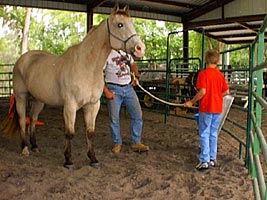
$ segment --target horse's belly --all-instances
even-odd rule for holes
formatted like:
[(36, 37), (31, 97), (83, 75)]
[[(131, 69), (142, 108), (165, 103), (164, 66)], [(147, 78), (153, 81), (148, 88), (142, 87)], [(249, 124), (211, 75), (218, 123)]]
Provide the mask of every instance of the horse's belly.
[(99, 89), (100, 90), (95, 90), (91, 91), (91, 92), (87, 90), (86, 92), (81, 94), (78, 96), (76, 96), (76, 101), (79, 108), (87, 104), (93, 104), (97, 103), (100, 99), (101, 95), (103, 91)]
[(44, 103), (44, 104), (56, 106), (60, 106), (64, 104), (64, 100), (63, 99), (59, 94), (59, 92), (51, 90), (45, 90), (39, 91), (31, 90), (29, 89), (30, 94), (37, 100)]

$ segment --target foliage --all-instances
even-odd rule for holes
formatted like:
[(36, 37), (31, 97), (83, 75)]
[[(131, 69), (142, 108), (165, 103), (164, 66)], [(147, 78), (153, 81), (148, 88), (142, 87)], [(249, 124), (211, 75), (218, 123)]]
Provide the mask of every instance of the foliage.
[(108, 15), (96, 14), (95, 14), (93, 16), (93, 25), (96, 25), (101, 24), (99, 23), (108, 17)]
[[(135, 26), (136, 31), (139, 35), (141, 39), (145, 44), (147, 49), (145, 57), (145, 59), (159, 59), (166, 58), (167, 42), (167, 36), (169, 31), (168, 28), (170, 28), (170, 22), (161, 22), (153, 20), (136, 19), (132, 19)], [(180, 38), (176, 36), (175, 35), (174, 42), (170, 43), (171, 54), (174, 56), (178, 56), (179, 51), (179, 47), (181, 47), (181, 38)], [(174, 29), (181, 27), (181, 25), (172, 23), (172, 29), (176, 30)]]
[(19, 47), (21, 40), (20, 36), (21, 36), (23, 24), (24, 9), (18, 7), (0, 6), (0, 23), (2, 27), (1, 26), (0, 39), (0, 64), (14, 63), (14, 61), (19, 55)]
[[(86, 33), (86, 15), (83, 13), (51, 10), (33, 9), (30, 26), (28, 38), (28, 46), (29, 50), (35, 49), (48, 51), (54, 54), (60, 54), (64, 52), (68, 47), (81, 41), (84, 37)], [(6, 41), (5, 44), (7, 50), (9, 48), (13, 55), (14, 55), (11, 62), (15, 63), (15, 61), (20, 54), (20, 49), (21, 39), (24, 21), (25, 8), (18, 7), (2, 6), (0, 9), (0, 18), (3, 22), (2, 25), (4, 29), (4, 33)], [(0, 50), (1, 54), (0, 57), (5, 53)], [(1, 40), (4, 39), (0, 36)], [(11, 61), (2, 61), (5, 62), (9, 62)], [(10, 49), (11, 47), (14, 49)]]
[(45, 50), (50, 52), (54, 54), (61, 54), (70, 46), (79, 42), (84, 38), (86, 31), (86, 24), (85, 15), (82, 13), (74, 13), (65, 11), (57, 12), (59, 11), (43, 10), (38, 10), (38, 16), (41, 16), (41, 19), (35, 18), (35, 23), (31, 23), (29, 40), (30, 42), (29, 49), (36, 49)]

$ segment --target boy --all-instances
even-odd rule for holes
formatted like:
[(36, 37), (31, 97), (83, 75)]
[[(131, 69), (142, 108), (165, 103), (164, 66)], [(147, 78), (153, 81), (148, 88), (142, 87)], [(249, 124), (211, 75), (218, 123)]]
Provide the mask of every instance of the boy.
[(209, 167), (215, 167), (217, 163), (216, 164), (217, 148), (217, 139), (218, 133), (217, 133), (220, 120), (220, 115), (222, 111), (223, 97), (224, 96), (229, 94), (229, 88), (226, 82), (222, 73), (216, 68), (218, 63), (220, 59), (220, 55), (218, 51), (214, 50), (208, 50), (205, 55), (206, 69), (201, 71), (198, 76), (197, 81), (196, 87), (198, 91), (196, 95), (190, 100), (184, 103), (184, 107), (190, 107), (199, 100), (199, 143), (201, 151), (199, 157), (199, 162), (195, 168), (200, 171), (205, 169), (209, 169)]

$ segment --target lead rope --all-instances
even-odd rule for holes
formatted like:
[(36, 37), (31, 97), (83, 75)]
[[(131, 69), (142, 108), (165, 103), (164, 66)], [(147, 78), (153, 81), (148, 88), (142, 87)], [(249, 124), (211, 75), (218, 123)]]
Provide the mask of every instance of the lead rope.
[[(153, 98), (165, 104), (172, 106), (180, 107), (184, 107), (184, 104), (178, 104), (176, 103), (168, 102), (155, 96), (149, 92), (140, 85), (139, 80), (135, 77), (134, 73), (131, 73), (133, 77), (133, 78), (136, 82), (137, 86), (143, 91)], [(194, 106), (193, 106), (190, 108), (198, 108)]]

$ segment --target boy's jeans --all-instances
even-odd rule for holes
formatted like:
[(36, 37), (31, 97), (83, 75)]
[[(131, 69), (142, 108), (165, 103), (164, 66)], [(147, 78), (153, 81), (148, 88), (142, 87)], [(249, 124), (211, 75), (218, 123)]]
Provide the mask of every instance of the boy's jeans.
[(208, 162), (211, 160), (216, 160), (217, 152), (217, 139), (218, 133), (217, 133), (220, 120), (220, 113), (209, 113), (199, 112), (199, 143), (201, 150), (199, 158), (200, 163), (201, 162)]

